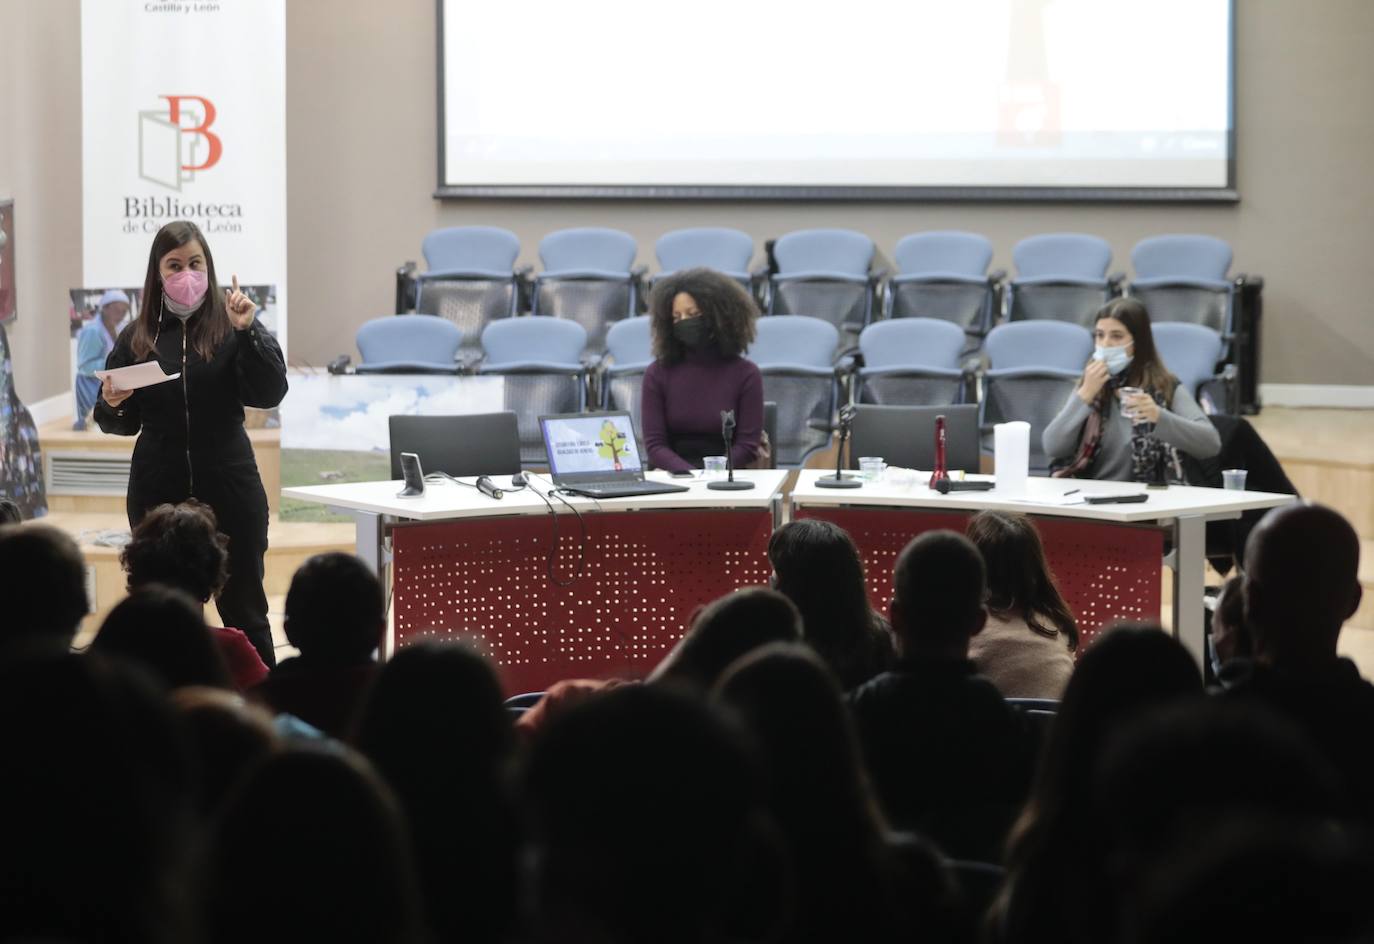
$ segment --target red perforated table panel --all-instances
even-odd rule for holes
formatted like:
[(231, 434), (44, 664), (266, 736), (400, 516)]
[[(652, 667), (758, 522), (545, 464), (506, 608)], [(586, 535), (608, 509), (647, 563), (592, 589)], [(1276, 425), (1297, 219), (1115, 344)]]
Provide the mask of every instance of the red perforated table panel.
[[(462, 638), (474, 644), (497, 663), (508, 694), (544, 690), (551, 682), (570, 677), (643, 677), (679, 640), (693, 609), (741, 586), (766, 584), (771, 572), (765, 552), (774, 521), (770, 510), (684, 511), (583, 514), (591, 537), (583, 572), (568, 588), (550, 581), (547, 562), (552, 523), (547, 516), (488, 518), (396, 526), (393, 531), (393, 604), (395, 644), (398, 648), (425, 639)], [(574, 578), (581, 532), (574, 516), (560, 515), (559, 552), (555, 572), (561, 582)]]
[[(1160, 620), (1163, 532), (1149, 528), (1084, 522), (1070, 519), (1036, 516), (1035, 521), (1045, 547), (1048, 562), (1079, 625), (1082, 652), (1101, 628), (1118, 620)], [(792, 518), (819, 518), (833, 522), (850, 532), (863, 558), (871, 599), (880, 612), (886, 613), (891, 596), (893, 568), (898, 554), (913, 537), (927, 530), (946, 528), (963, 532), (971, 514), (925, 512), (919, 509), (870, 509), (811, 507), (795, 507)]]

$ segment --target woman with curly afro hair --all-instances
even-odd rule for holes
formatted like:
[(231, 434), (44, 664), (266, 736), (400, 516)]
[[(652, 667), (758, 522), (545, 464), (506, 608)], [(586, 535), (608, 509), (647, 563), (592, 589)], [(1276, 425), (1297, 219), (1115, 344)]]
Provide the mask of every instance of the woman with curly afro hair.
[(703, 457), (723, 453), (721, 412), (733, 409), (737, 424), (731, 453), (735, 467), (748, 467), (760, 452), (763, 436), (763, 396), (761, 375), (756, 365), (742, 356), (754, 338), (758, 308), (749, 293), (735, 280), (711, 269), (697, 268), (678, 272), (657, 281), (649, 300), (654, 361), (645, 372), (642, 388), (642, 427), (649, 462), (656, 468), (679, 472), (703, 467)]

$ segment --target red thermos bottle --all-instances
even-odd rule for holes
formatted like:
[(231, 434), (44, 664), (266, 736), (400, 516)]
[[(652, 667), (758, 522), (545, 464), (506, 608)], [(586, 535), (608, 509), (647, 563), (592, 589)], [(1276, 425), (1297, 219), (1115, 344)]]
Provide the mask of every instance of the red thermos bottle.
[(946, 462), (946, 417), (938, 414), (935, 420), (934, 442), (935, 450), (935, 458), (934, 469), (928, 484), (930, 488), (935, 488), (938, 480), (949, 480)]

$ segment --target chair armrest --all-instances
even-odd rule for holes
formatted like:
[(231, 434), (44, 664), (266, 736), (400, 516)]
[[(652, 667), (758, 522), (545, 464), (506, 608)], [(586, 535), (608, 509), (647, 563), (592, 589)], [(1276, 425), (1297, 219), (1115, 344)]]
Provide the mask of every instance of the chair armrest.
[(414, 311), (418, 301), (417, 282), (416, 275), (417, 267), (415, 261), (408, 261), (397, 269), (395, 279), (395, 297), (396, 313), (406, 313)]
[(354, 373), (354, 369), (351, 365), (351, 357), (347, 354), (342, 354), (328, 363), (327, 368), (327, 372), (332, 375), (349, 375)]
[(488, 364), (484, 363), (477, 368), (478, 374), (529, 373), (546, 373), (573, 376), (582, 376), (585, 372), (585, 367), (580, 363), (575, 365), (561, 362), (515, 361), (496, 364)]
[(1262, 290), (1264, 286), (1264, 276), (1245, 274), (1244, 273), (1237, 276), (1234, 281), (1237, 287), (1244, 286)]
[(998, 268), (989, 273), (986, 278), (988, 285), (994, 287), (1007, 279), (1008, 274), (1007, 270)]
[(1114, 296), (1123, 294), (1123, 287), (1127, 277), (1125, 272), (1118, 271), (1107, 275), (1107, 284), (1110, 291)]

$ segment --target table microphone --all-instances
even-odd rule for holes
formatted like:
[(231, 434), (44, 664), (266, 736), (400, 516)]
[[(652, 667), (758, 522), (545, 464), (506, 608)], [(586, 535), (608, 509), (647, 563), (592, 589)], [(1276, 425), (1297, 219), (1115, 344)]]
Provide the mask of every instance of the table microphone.
[(475, 485), (479, 491), (490, 498), (499, 500), (503, 498), (504, 492), (494, 484), (489, 476), (483, 475), (477, 478)]
[(734, 411), (721, 411), (722, 429), (728, 475), (727, 479), (722, 481), (712, 481), (707, 483), (707, 488), (714, 490), (745, 490), (752, 489), (755, 484), (751, 481), (735, 480), (732, 457), (732, 444), (736, 423)]
[(848, 437), (854, 413), (853, 406), (847, 405), (839, 411), (839, 439), (837, 451), (835, 472), (833, 476), (823, 476), (816, 479), (814, 484), (819, 487), (828, 488), (858, 488), (862, 486), (862, 481), (856, 476), (843, 475), (841, 469), (845, 443)]

